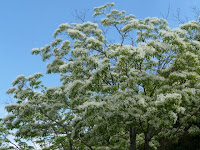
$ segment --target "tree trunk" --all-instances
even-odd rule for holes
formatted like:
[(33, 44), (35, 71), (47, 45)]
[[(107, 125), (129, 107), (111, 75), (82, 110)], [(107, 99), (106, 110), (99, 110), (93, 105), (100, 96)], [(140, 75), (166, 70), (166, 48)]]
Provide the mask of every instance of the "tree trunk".
[[(150, 134), (149, 132), (148, 134), (148, 130), (145, 134), (145, 139), (144, 150), (149, 150), (149, 143), (151, 139)], [(149, 131), (149, 127), (148, 125), (148, 129)]]
[(145, 141), (144, 150), (149, 150), (149, 139), (147, 138), (145, 138)]
[(69, 142), (69, 146), (70, 150), (73, 150), (73, 145), (70, 139)]
[(136, 130), (134, 129), (132, 125), (130, 127), (130, 132), (129, 130), (130, 134), (130, 146), (129, 150), (136, 150)]
[(145, 137), (144, 150), (149, 150), (149, 143), (151, 139), (151, 136), (150, 135), (152, 131), (152, 129), (150, 129), (150, 126), (148, 122), (147, 124), (147, 129), (145, 133), (144, 132)]

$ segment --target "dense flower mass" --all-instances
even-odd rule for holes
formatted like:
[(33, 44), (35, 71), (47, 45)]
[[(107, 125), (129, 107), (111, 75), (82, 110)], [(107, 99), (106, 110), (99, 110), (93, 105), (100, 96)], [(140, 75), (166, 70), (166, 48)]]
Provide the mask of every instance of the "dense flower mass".
[[(199, 21), (191, 21), (175, 29), (171, 29), (165, 19), (153, 18), (138, 19), (133, 15), (126, 15), (125, 11), (120, 11), (113, 9), (114, 5), (112, 2), (94, 9), (94, 17), (101, 20), (99, 24), (90, 22), (67, 24), (61, 24), (54, 34), (55, 40), (41, 48), (33, 48), (32, 54), (41, 56), (43, 61), (48, 61), (46, 72), (49, 74), (59, 73), (61, 84), (59, 87), (46, 87), (40, 80), (42, 74), (38, 73), (28, 77), (21, 75), (16, 78), (13, 82), (13, 87), (6, 91), (17, 99), (17, 103), (5, 106), (10, 115), (2, 119), (0, 141), (0, 145), (6, 149), (34, 149), (33, 143), (37, 144), (41, 149), (46, 150), (51, 149), (56, 150), (105, 150), (168, 149), (167, 146), (174, 143), (179, 142), (183, 135), (191, 136), (195, 136), (200, 134), (200, 45), (200, 25)], [(15, 144), (10, 141), (7, 137), (11, 132), (14, 129)], [(111, 42), (112, 37), (116, 37), (115, 42)], [(65, 40), (63, 33), (67, 35)]]

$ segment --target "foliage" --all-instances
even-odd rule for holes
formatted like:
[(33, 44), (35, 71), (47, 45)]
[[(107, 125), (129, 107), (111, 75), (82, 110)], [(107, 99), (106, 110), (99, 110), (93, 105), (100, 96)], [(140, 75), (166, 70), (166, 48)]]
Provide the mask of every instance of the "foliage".
[[(200, 45), (200, 25), (198, 21), (191, 21), (175, 29), (170, 28), (166, 20), (157, 18), (136, 19), (135, 15), (126, 15), (125, 11), (120, 11), (113, 9), (114, 3), (94, 8), (94, 17), (100, 19), (100, 23), (85, 22), (81, 24), (76, 23), (68, 24), (61, 24), (54, 34), (55, 40), (48, 44), (42, 48), (36, 48), (32, 50), (32, 54), (40, 55), (43, 61), (48, 61), (46, 74), (60, 74), (61, 85), (57, 87), (47, 87), (43, 85), (41, 80), (42, 74), (38, 73), (28, 77), (21, 75), (16, 78), (13, 82), (13, 87), (6, 91), (17, 99), (17, 103), (5, 106), (10, 115), (3, 119), (4, 124), (1, 128), (6, 127), (7, 130), (16, 130), (15, 135), (16, 139), (25, 139), (37, 144), (44, 150), (53, 149), (108, 150), (121, 150), (150, 149), (167, 148), (168, 143), (177, 143), (183, 135), (199, 135), (200, 107), (200, 57), (199, 53)], [(109, 42), (114, 37), (117, 42)], [(104, 32), (107, 27), (111, 32)], [(67, 39), (63, 39), (65, 34), (67, 34)]]

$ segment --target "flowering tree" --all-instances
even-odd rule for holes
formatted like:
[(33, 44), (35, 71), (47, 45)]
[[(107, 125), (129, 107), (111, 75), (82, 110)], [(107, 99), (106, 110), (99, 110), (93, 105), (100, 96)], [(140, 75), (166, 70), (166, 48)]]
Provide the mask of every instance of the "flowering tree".
[[(200, 45), (200, 25), (198, 21), (191, 21), (175, 29), (170, 28), (166, 20), (157, 18), (136, 19), (135, 15), (126, 15), (125, 11), (120, 11), (113, 9), (114, 3), (109, 3), (94, 9), (94, 17), (101, 20), (99, 24), (90, 22), (67, 24), (61, 24), (54, 34), (55, 40), (40, 49), (36, 48), (32, 50), (32, 54), (41, 55), (43, 61), (48, 61), (46, 74), (60, 74), (61, 85), (58, 87), (47, 87), (43, 85), (41, 80), (42, 74), (38, 73), (28, 77), (21, 75), (16, 78), (13, 82), (13, 87), (6, 91), (17, 99), (17, 103), (5, 106), (10, 115), (3, 119), (4, 125), (8, 130), (16, 129), (15, 136), (17, 140), (26, 139), (38, 144), (43, 150), (52, 149), (56, 149), (71, 150), (76, 149), (101, 150), (123, 150), (150, 149), (165, 148), (170, 141), (177, 142), (182, 135), (187, 134), (194, 135), (200, 133), (199, 125), (200, 117), (200, 57), (199, 53)], [(109, 28), (110, 33), (105, 31), (104, 28)], [(114, 38), (116, 42), (109, 42)]]

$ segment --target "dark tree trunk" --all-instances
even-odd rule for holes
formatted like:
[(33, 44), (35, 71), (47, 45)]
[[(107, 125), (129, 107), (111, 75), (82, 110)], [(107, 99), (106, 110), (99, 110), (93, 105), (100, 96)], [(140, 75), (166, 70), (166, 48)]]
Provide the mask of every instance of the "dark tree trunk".
[(136, 150), (136, 131), (132, 125), (130, 127), (130, 132), (129, 130), (130, 134), (130, 146), (129, 150)]
[(149, 143), (151, 139), (152, 135), (151, 137), (151, 133), (153, 129), (150, 129), (150, 126), (148, 122), (147, 124), (147, 129), (145, 133), (144, 132), (145, 137), (144, 150), (149, 150)]
[(149, 139), (145, 137), (145, 141), (144, 150), (149, 150)]
[(69, 146), (70, 150), (73, 150), (73, 145), (70, 139), (69, 142)]

